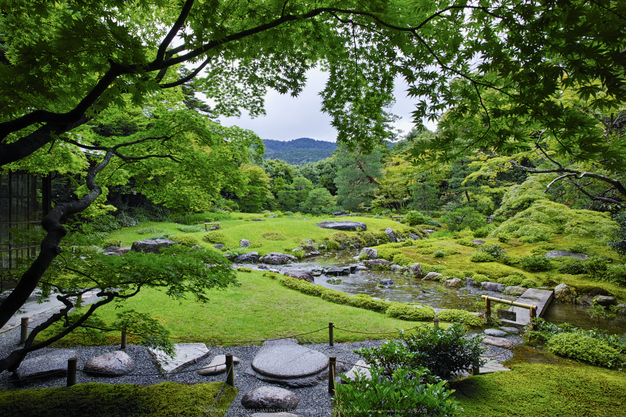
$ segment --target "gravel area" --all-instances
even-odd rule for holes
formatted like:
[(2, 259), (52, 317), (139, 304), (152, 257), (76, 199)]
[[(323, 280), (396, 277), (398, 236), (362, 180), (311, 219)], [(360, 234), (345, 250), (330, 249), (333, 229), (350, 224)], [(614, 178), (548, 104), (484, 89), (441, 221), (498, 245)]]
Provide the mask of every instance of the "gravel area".
[[(196, 371), (209, 363), (215, 355), (231, 353), (242, 361), (235, 367), (235, 387), (240, 391), (226, 413), (227, 417), (238, 417), (252, 415), (253, 411), (244, 409), (241, 405), (241, 399), (250, 390), (271, 384), (260, 380), (245, 373), (261, 346), (208, 347), (210, 352), (209, 357), (174, 374), (164, 375), (160, 372), (146, 348), (130, 344), (125, 350), (135, 361), (137, 366), (131, 375), (111, 378), (95, 377), (80, 372), (87, 360), (104, 353), (119, 350), (119, 345), (93, 347), (79, 347), (73, 348), (78, 354), (78, 368), (77, 383), (104, 382), (113, 384), (126, 383), (149, 385), (169, 381), (192, 384), (225, 380), (225, 374), (213, 376), (199, 376)], [(323, 379), (317, 386), (298, 388), (283, 387), (295, 393), (299, 399), (298, 408), (292, 412), (303, 417), (307, 416), (315, 417), (332, 416), (331, 397), (328, 393), (327, 379)], [(318, 351), (328, 356), (336, 356), (338, 361), (338, 372), (345, 372), (350, 369), (351, 365), (343, 365), (343, 370), (341, 362), (356, 363), (360, 358), (353, 350), (365, 347), (374, 347), (380, 345), (381, 340), (350, 343), (339, 343), (332, 347), (327, 344), (309, 344), (305, 346)], [(36, 379), (19, 384), (9, 372), (2, 372), (0, 376), (0, 389), (27, 389), (57, 387), (66, 386), (66, 378)], [(0, 358), (4, 356), (17, 347), (19, 336), (19, 328), (0, 335)], [(501, 362), (512, 357), (512, 351), (488, 345), (484, 355)], [(33, 353), (28, 357), (33, 357), (44, 354), (47, 348)], [(519, 343), (520, 338), (512, 335), (508, 337), (515, 343)]]

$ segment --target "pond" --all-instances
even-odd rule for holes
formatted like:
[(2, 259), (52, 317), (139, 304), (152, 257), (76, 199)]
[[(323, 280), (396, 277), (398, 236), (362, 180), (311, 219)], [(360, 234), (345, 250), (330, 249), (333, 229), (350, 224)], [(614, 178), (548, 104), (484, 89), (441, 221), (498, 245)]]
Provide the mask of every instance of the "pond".
[[(514, 300), (518, 297), (474, 287), (449, 288), (439, 282), (429, 281), (423, 281), (419, 278), (409, 277), (388, 271), (359, 270), (352, 274), (339, 277), (343, 282), (336, 284), (327, 283), (330, 277), (320, 275), (315, 277), (315, 283), (330, 288), (353, 295), (363, 293), (376, 298), (407, 303), (419, 303), (431, 306), (437, 311), (443, 309), (464, 309), (470, 311), (484, 311), (484, 300), (480, 295), (488, 295), (503, 299)], [(626, 317), (622, 315), (613, 320), (599, 319), (592, 319), (584, 306), (552, 302), (544, 316), (546, 320), (558, 324), (566, 322), (578, 327), (587, 329), (596, 328), (604, 330), (610, 333), (626, 333)], [(347, 251), (310, 258), (304, 261), (286, 266), (283, 270), (292, 269), (303, 269), (307, 270), (326, 269), (333, 267), (343, 267), (357, 263), (356, 259), (358, 252)], [(390, 279), (396, 284), (392, 287), (386, 288), (378, 285), (382, 279)]]

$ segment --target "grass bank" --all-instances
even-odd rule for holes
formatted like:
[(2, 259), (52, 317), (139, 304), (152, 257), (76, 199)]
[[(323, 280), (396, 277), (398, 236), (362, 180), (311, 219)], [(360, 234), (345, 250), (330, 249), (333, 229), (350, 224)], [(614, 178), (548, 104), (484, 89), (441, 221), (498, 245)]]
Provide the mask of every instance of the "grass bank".
[(0, 392), (0, 416), (73, 417), (122, 417), (139, 416), (162, 417), (168, 416), (207, 417), (223, 416), (225, 411), (236, 396), (237, 390), (226, 386), (220, 396), (216, 399), (223, 383), (212, 383), (189, 385), (170, 382), (166, 382), (149, 386), (122, 384), (115, 385), (95, 383), (81, 384), (68, 388), (58, 388), (6, 391)]
[[(128, 308), (143, 312), (148, 312), (169, 330), (174, 342), (200, 342), (215, 346), (258, 344), (265, 339), (286, 337), (328, 328), (328, 323), (333, 322), (337, 327), (357, 332), (353, 333), (335, 329), (335, 342), (348, 342), (391, 337), (399, 329), (408, 329), (420, 323), (399, 320), (368, 310), (328, 302), (318, 297), (304, 294), (285, 287), (275, 280), (263, 276), (261, 272), (238, 272), (239, 285), (212, 292), (208, 303), (204, 304), (190, 299), (181, 302), (173, 300), (161, 291), (149, 289), (142, 290), (138, 295), (126, 301), (122, 310), (109, 305), (97, 310), (105, 320), (114, 319), (116, 314)], [(302, 343), (320, 343), (328, 341), (328, 330), (295, 337)], [(64, 345), (83, 344), (80, 336), (74, 337), (70, 334), (60, 342)], [(112, 335), (107, 342), (119, 344), (119, 335)]]

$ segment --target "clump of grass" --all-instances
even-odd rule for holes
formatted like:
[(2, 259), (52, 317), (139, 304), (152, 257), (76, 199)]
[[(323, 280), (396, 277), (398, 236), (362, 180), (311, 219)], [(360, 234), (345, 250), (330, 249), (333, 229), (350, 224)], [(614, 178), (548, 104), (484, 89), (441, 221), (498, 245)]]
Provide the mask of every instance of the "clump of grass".
[(198, 225), (183, 225), (178, 227), (178, 230), (184, 233), (193, 233), (200, 232), (204, 230), (202, 226)]
[(261, 236), (267, 240), (278, 241), (286, 240), (286, 239), (282, 234), (273, 232), (271, 233), (265, 233)]

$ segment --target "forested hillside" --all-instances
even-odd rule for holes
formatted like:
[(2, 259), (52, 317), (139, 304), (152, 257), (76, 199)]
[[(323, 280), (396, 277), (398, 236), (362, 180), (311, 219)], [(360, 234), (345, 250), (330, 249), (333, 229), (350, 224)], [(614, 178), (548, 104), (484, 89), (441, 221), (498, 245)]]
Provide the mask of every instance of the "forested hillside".
[(301, 138), (288, 141), (282, 141), (267, 139), (262, 140), (265, 146), (265, 159), (279, 159), (293, 165), (302, 165), (318, 161), (327, 158), (331, 156), (336, 147), (336, 143), (316, 140), (309, 138)]

